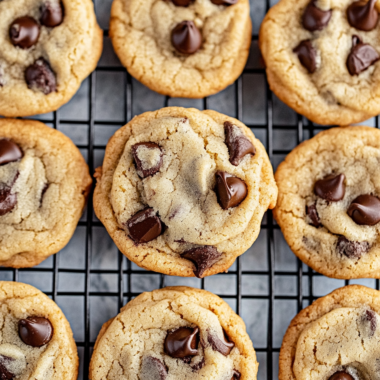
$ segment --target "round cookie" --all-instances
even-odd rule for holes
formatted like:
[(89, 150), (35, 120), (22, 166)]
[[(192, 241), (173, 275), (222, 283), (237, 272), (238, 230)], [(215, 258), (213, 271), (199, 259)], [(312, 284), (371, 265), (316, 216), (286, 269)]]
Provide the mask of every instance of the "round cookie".
[(255, 352), (243, 321), (222, 299), (207, 291), (185, 287), (169, 287), (141, 294), (122, 308), (120, 314), (103, 325), (96, 342), (90, 366), (89, 378), (93, 380), (108, 379), (119, 379), (122, 374), (129, 379), (158, 379), (162, 380), (181, 379), (240, 380), (256, 379), (258, 367)]
[(11, 117), (32, 115), (54, 111), (70, 100), (80, 86), (82, 81), (94, 70), (101, 54), (103, 41), (103, 34), (97, 23), (94, 11), (93, 2), (88, 0), (4, 0), (0, 2), (0, 13), (2, 17), (0, 23), (0, 115)]
[(22, 380), (32, 379), (39, 380), (77, 380), (78, 370), (79, 363), (76, 346), (69, 323), (60, 309), (50, 298), (32, 286), (21, 283), (0, 281), (0, 378), (9, 380), (13, 379)]
[(37, 121), (8, 119), (0, 119), (0, 265), (18, 268), (35, 266), (48, 257), (62, 249), (70, 239), (82, 214), (92, 182), (87, 165), (80, 152), (68, 137), (59, 132)]
[(378, 343), (380, 336), (380, 295), (379, 291), (358, 285), (351, 285), (336, 290), (328, 295), (317, 300), (311, 305), (300, 312), (292, 321), (284, 337), (280, 353), (279, 364), (279, 380), (299, 380), (304, 379), (317, 380), (349, 380), (374, 379), (378, 377), (380, 351)]
[(380, 2), (373, 0), (368, 1), (344, 0), (282, 0), (270, 9), (262, 24), (259, 37), (261, 50), (266, 64), (267, 77), (272, 91), (285, 103), (314, 122), (320, 124), (346, 125), (366, 120), (380, 113), (380, 41), (380, 26), (378, 22), (378, 13), (380, 9)]
[(347, 279), (368, 277), (380, 278), (380, 223), (380, 199), (380, 178), (378, 168), (380, 157), (380, 130), (368, 127), (341, 127), (324, 131), (295, 148), (278, 167), (275, 177), (279, 190), (279, 200), (273, 213), (291, 249), (302, 261), (317, 271), (329, 277)]
[(200, 98), (215, 94), (234, 82), (242, 72), (248, 57), (251, 40), (251, 26), (249, 0), (114, 0), (111, 11), (110, 34), (114, 48), (119, 58), (130, 74), (149, 88), (162, 94), (175, 97)]
[(202, 277), (225, 271), (232, 265), (236, 258), (247, 250), (258, 236), (263, 215), (268, 208), (274, 208), (277, 196), (277, 190), (270, 162), (263, 146), (246, 126), (237, 120), (216, 112), (173, 107), (141, 114), (115, 133), (107, 145), (103, 167), (96, 170), (97, 184), (94, 195), (94, 208), (97, 216), (103, 223), (119, 249), (131, 260), (143, 268), (167, 274), (186, 277), (193, 276)]

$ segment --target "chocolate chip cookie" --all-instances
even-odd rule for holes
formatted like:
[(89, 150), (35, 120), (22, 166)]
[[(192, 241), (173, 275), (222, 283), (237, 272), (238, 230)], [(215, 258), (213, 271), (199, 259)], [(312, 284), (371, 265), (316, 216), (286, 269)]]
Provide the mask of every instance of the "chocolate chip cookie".
[(79, 362), (76, 346), (70, 326), (59, 307), (48, 297), (32, 286), (15, 282), (6, 282), (0, 281), (0, 378), (4, 380), (18, 379), (23, 380), (29, 379), (42, 380), (77, 380)]
[(111, 12), (110, 33), (114, 48), (122, 63), (133, 76), (149, 88), (162, 94), (177, 97), (200, 98), (219, 92), (235, 81), (242, 72), (248, 57), (251, 40), (251, 26), (249, 0), (114, 0)]
[(206, 291), (185, 287), (169, 287), (140, 295), (121, 309), (120, 314), (103, 325), (96, 342), (90, 366), (89, 379), (94, 380), (108, 379), (113, 380), (120, 379), (122, 373), (125, 378), (158, 379), (186, 379), (255, 380), (258, 368), (256, 356), (242, 319), (234, 313), (226, 303), (215, 295)]
[(102, 50), (103, 34), (96, 21), (92, 0), (5, 0), (0, 2), (0, 12), (1, 16), (0, 27), (0, 115), (12, 117), (32, 115), (54, 111), (70, 100), (78, 89), (83, 79), (94, 70)]
[(367, 277), (380, 279), (380, 178), (378, 168), (380, 160), (380, 130), (368, 127), (341, 127), (324, 131), (295, 148), (278, 168), (275, 176), (279, 190), (279, 201), (273, 213), (291, 249), (302, 261), (317, 271), (329, 277), (346, 279)]
[(378, 341), (380, 337), (380, 291), (357, 285), (351, 285), (336, 290), (330, 294), (317, 300), (310, 306), (300, 312), (292, 321), (284, 337), (280, 353), (279, 366), (279, 380), (299, 380), (303, 379), (318, 380), (322, 379), (331, 380), (347, 380), (374, 379), (378, 378), (380, 352)]
[(318, 124), (327, 124), (347, 125), (368, 119), (380, 113), (380, 42), (380, 26), (378, 21), (380, 8), (380, 2), (372, 0), (281, 0), (278, 4), (271, 8), (264, 20), (260, 32), (260, 46), (265, 61), (268, 80), (271, 88), (279, 98), (295, 110)]
[(72, 141), (61, 133), (37, 121), (8, 119), (0, 119), (0, 265), (18, 268), (34, 266), (61, 249), (66, 245), (74, 232), (85, 205), (87, 196), (92, 182), (87, 165), (81, 154)]
[(215, 112), (172, 107), (140, 115), (118, 131), (108, 143), (102, 168), (96, 169), (97, 184), (94, 196), (94, 206), (96, 214), (103, 223), (119, 249), (131, 260), (143, 268), (171, 275), (202, 277), (226, 271), (240, 254), (245, 252), (257, 238), (262, 217), (266, 210), (275, 206), (277, 191), (270, 162), (263, 146), (246, 126), (237, 120)]

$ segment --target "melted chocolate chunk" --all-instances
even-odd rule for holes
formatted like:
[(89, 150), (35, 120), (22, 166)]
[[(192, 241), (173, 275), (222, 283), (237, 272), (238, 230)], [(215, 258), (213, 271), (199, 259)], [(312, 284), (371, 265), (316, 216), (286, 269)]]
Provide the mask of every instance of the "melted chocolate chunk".
[(225, 5), (227, 6), (235, 4), (239, 1), (237, 0), (211, 0), (212, 3), (216, 5)]
[(138, 243), (145, 243), (153, 240), (159, 236), (163, 231), (163, 227), (162, 223), (153, 208), (146, 208), (136, 214), (131, 218), (127, 222), (127, 226), (131, 239)]
[(176, 6), (180, 6), (185, 7), (189, 6), (194, 0), (171, 0)]
[(303, 13), (302, 22), (303, 27), (307, 30), (313, 32), (318, 30), (319, 31), (323, 30), (328, 24), (331, 18), (332, 10), (328, 10), (326, 11), (322, 10), (316, 6), (316, 0), (311, 0)]
[(208, 332), (208, 341), (214, 351), (219, 351), (222, 355), (227, 356), (235, 345), (233, 342), (229, 342), (228, 339), (227, 341), (224, 335), (223, 340), (220, 339), (215, 335)]
[(45, 318), (41, 317), (29, 317), (26, 319), (21, 319), (19, 322), (19, 335), (22, 341), (26, 344), (33, 347), (40, 347), (50, 342), (52, 338), (53, 334), (53, 328), (49, 320)]
[(33, 90), (37, 90), (42, 92), (46, 95), (56, 91), (57, 84), (55, 75), (50, 66), (49, 63), (42, 58), (35, 61), (35, 63), (25, 69), (25, 79), (27, 84), (29, 88)]
[(306, 206), (306, 213), (310, 220), (312, 225), (317, 228), (321, 226), (320, 220), (315, 203), (314, 205)]
[(166, 367), (162, 361), (157, 358), (156, 358), (150, 356), (143, 358), (140, 376), (143, 379), (161, 380), (165, 380), (167, 378), (168, 372)]
[(361, 225), (365, 225), (372, 226), (376, 224), (380, 221), (380, 200), (376, 197), (369, 194), (365, 194), (359, 196), (353, 201), (348, 209), (347, 213), (353, 220), (356, 224)]
[(192, 328), (182, 327), (178, 329), (168, 333), (165, 340), (164, 345), (165, 353), (174, 358), (185, 358), (197, 355), (198, 351), (197, 349), (199, 341), (199, 328)]
[(64, 12), (62, 3), (52, 3), (48, 1), (42, 5), (40, 11), (41, 9), (41, 16), (40, 20), (41, 24), (47, 27), (51, 27), (51, 28), (59, 26), (63, 21), (64, 16)]
[(354, 378), (349, 374), (343, 371), (338, 371), (340, 372), (337, 372), (330, 377), (329, 380), (354, 380)]
[(33, 17), (25, 16), (17, 19), (12, 23), (9, 30), (9, 34), (12, 44), (23, 49), (27, 49), (35, 45), (39, 39), (40, 31), (40, 27), (37, 21), (32, 18)]
[(218, 198), (218, 202), (224, 210), (226, 210), (233, 207), (237, 207), (246, 197), (248, 192), (245, 182), (238, 178), (226, 172), (218, 171), (216, 174), (216, 186), (215, 190)]
[(338, 239), (337, 246), (337, 250), (339, 254), (344, 255), (349, 258), (352, 259), (359, 258), (364, 254), (368, 252), (370, 248), (370, 244), (367, 242), (359, 242), (351, 241), (347, 239), (343, 236), (340, 236)]
[(295, 49), (294, 47), (293, 52), (297, 55), (302, 66), (306, 68), (310, 74), (314, 73), (315, 72), (317, 67), (316, 63), (316, 59), (317, 53), (310, 40), (303, 40)]
[(251, 142), (241, 131), (238, 127), (227, 121), (224, 124), (225, 135), (226, 137), (225, 141), (229, 151), (231, 165), (238, 166), (243, 159), (247, 154), (255, 155), (256, 150)]
[(358, 75), (362, 72), (366, 70), (380, 59), (378, 52), (369, 44), (363, 43), (358, 36), (354, 35), (352, 38), (352, 48), (350, 53), (348, 56), (346, 64), (348, 70), (351, 76)]
[(204, 272), (208, 269), (212, 267), (220, 258), (222, 254), (218, 252), (216, 248), (212, 246), (203, 246), (205, 247), (200, 247), (189, 250), (180, 255), (182, 257), (191, 261), (195, 264), (196, 268), (194, 271), (195, 276), (199, 278), (204, 278)]
[(345, 183), (344, 185), (345, 176), (343, 173), (338, 175), (330, 175), (316, 182), (314, 187), (314, 191), (317, 196), (330, 202), (335, 202), (339, 201), (343, 199), (345, 194)]
[(372, 310), (369, 309), (364, 312), (364, 314), (361, 319), (360, 323), (362, 327), (361, 332), (367, 337), (371, 338), (374, 334), (376, 330), (377, 326), (377, 322), (376, 313)]
[(3, 165), (8, 163), (17, 161), (23, 157), (23, 154), (21, 150), (18, 145), (11, 140), (9, 139), (0, 139), (0, 165)]
[(158, 144), (150, 142), (142, 142), (132, 146), (132, 152), (137, 170), (138, 173), (141, 178), (145, 178), (153, 175), (157, 173), (160, 169), (162, 165), (162, 157), (163, 155), (161, 149)]
[(347, 18), (350, 25), (355, 28), (359, 30), (365, 31), (369, 31), (373, 30), (376, 26), (378, 21), (379, 16), (377, 11), (375, 7), (377, 0), (372, 0), (366, 1), (360, 0), (352, 3), (347, 9)]
[(15, 375), (10, 372), (6, 367), (3, 362), (7, 361), (3, 359), (8, 359), (9, 361), (13, 360), (10, 358), (6, 358), (8, 357), (1, 356), (0, 367), (0, 380), (13, 380), (15, 376)]
[(0, 185), (0, 216), (2, 216), (12, 211), (15, 207), (17, 203), (17, 194), (12, 194), (11, 191), (11, 187), (5, 185), (3, 186)]
[(233, 372), (233, 378), (232, 376), (231, 380), (239, 380), (241, 377), (241, 373), (238, 371), (234, 369)]
[(186, 54), (187, 55), (192, 54), (198, 51), (202, 44), (202, 35), (200, 31), (196, 26), (193, 21), (183, 21), (175, 26), (171, 34), (171, 40), (172, 44), (176, 50), (182, 54)]

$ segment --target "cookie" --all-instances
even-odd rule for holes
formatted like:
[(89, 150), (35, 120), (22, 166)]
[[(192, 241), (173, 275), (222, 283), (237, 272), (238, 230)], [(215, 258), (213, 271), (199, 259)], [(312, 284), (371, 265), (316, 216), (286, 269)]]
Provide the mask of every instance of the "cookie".
[(275, 177), (279, 190), (278, 203), (274, 211), (274, 215), (291, 249), (302, 261), (317, 271), (329, 277), (347, 279), (368, 277), (373, 278), (380, 278), (380, 199), (380, 178), (378, 167), (380, 160), (380, 130), (368, 127), (341, 127), (324, 131), (295, 148), (278, 167)]
[(263, 215), (268, 208), (273, 208), (276, 202), (277, 190), (270, 162), (263, 146), (246, 126), (237, 120), (215, 112), (171, 107), (140, 115), (116, 132), (108, 143), (102, 168), (96, 170), (97, 183), (94, 195), (94, 210), (123, 254), (141, 267), (166, 274), (186, 277), (193, 276), (202, 277), (225, 271), (232, 265), (236, 258), (247, 250), (258, 236)]
[(114, 48), (119, 58), (130, 74), (149, 88), (162, 94), (175, 97), (200, 98), (215, 94), (234, 82), (242, 72), (248, 57), (251, 40), (251, 27), (249, 0), (114, 0), (111, 11), (110, 34)]
[(35, 266), (64, 247), (70, 239), (82, 214), (92, 182), (87, 165), (81, 154), (72, 141), (60, 132), (49, 127), (37, 121), (8, 119), (0, 119), (0, 265), (10, 267), (20, 268)]
[(79, 363), (76, 346), (69, 323), (60, 309), (51, 299), (37, 289), (29, 285), (21, 283), (0, 281), (0, 378), (6, 380), (25, 380), (29, 379), (42, 380), (76, 380), (78, 375), (78, 367)]
[(311, 379), (344, 380), (374, 379), (378, 377), (380, 352), (378, 342), (380, 335), (380, 295), (379, 291), (358, 285), (351, 285), (336, 290), (326, 296), (319, 299), (298, 314), (292, 321), (284, 337), (280, 353), (279, 364), (279, 380)]
[(0, 24), (0, 115), (11, 117), (32, 115), (54, 111), (70, 100), (80, 86), (82, 81), (94, 70), (101, 54), (103, 41), (103, 34), (97, 23), (92, 0), (2, 0), (0, 4), (1, 19)]
[(151, 292), (143, 293), (123, 307), (117, 316), (104, 324), (98, 336), (91, 361), (89, 379), (94, 380), (109, 379), (107, 380), (120, 379), (122, 375), (126, 378), (135, 379), (185, 379), (256, 380), (258, 366), (255, 353), (244, 323), (222, 299), (207, 291), (185, 287), (169, 287)]
[(262, 24), (259, 37), (261, 50), (266, 64), (267, 77), (272, 91), (285, 103), (314, 122), (320, 124), (346, 125), (366, 120), (380, 113), (380, 42), (380, 26), (378, 22), (380, 3), (375, 0), (282, 0), (270, 9)]

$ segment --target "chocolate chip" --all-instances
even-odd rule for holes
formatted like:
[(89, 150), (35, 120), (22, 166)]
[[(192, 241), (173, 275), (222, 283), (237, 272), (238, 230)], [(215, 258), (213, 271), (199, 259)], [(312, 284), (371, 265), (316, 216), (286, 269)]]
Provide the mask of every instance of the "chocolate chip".
[(17, 161), (22, 158), (23, 154), (19, 146), (10, 139), (3, 138), (5, 139), (0, 139), (0, 165), (3, 165), (12, 162)]
[(256, 150), (251, 142), (242, 132), (238, 127), (227, 121), (224, 123), (224, 127), (226, 138), (226, 144), (228, 148), (230, 157), (230, 161), (234, 166), (238, 166), (244, 157), (248, 154), (256, 155)]
[(167, 369), (163, 362), (157, 358), (151, 357), (152, 356), (148, 356), (143, 359), (142, 364), (140, 375), (141, 379), (164, 380), (166, 379), (168, 374)]
[(5, 362), (8, 360), (10, 361), (13, 359), (2, 356), (1, 355), (0, 366), (0, 380), (13, 380), (15, 376), (13, 373), (9, 372), (4, 363)]
[(40, 20), (41, 24), (47, 27), (56, 27), (60, 25), (63, 21), (64, 15), (63, 6), (61, 2), (57, 3), (52, 3), (48, 1), (42, 5), (40, 11), (41, 9), (41, 16)]
[(366, 337), (367, 337), (371, 338), (374, 334), (376, 330), (377, 326), (377, 321), (376, 314), (373, 310), (367, 309), (364, 313), (360, 321), (361, 329), (362, 334)]
[(208, 269), (212, 267), (220, 258), (222, 254), (218, 252), (216, 248), (212, 246), (203, 246), (205, 247), (200, 247), (189, 250), (183, 253), (181, 256), (186, 259), (191, 261), (195, 264), (196, 268), (194, 271), (195, 276), (199, 278), (203, 278), (204, 272)]
[(180, 6), (185, 7), (189, 6), (194, 0), (171, 0), (176, 6)]
[(310, 224), (317, 228), (321, 226), (320, 220), (315, 203), (314, 205), (306, 206), (306, 213), (309, 218), (311, 222)]
[(199, 341), (199, 328), (192, 328), (182, 327), (178, 329), (168, 333), (165, 339), (164, 345), (165, 353), (174, 358), (183, 358), (197, 355), (198, 351), (197, 349)]
[(172, 44), (177, 51), (183, 54), (192, 54), (199, 50), (201, 46), (202, 42), (202, 35), (200, 31), (196, 26), (193, 21), (183, 21), (175, 26), (171, 34), (171, 38)]
[(294, 47), (293, 52), (297, 55), (302, 66), (306, 68), (310, 74), (315, 72), (317, 67), (316, 64), (316, 59), (317, 53), (310, 40), (303, 40), (295, 49)]
[(40, 347), (50, 342), (52, 338), (53, 334), (53, 328), (49, 320), (45, 318), (41, 317), (29, 317), (26, 319), (21, 319), (19, 322), (19, 335), (22, 341), (26, 344), (33, 347)]
[(343, 371), (338, 371), (329, 378), (329, 380), (354, 380), (354, 378), (349, 374)]
[(161, 221), (154, 210), (153, 208), (146, 208), (136, 214), (127, 221), (127, 225), (129, 232), (130, 237), (137, 243), (145, 243), (153, 240), (159, 236), (162, 232), (163, 228)]
[(215, 190), (218, 197), (219, 203), (224, 210), (234, 207), (238, 206), (246, 197), (248, 192), (245, 182), (238, 178), (226, 172), (218, 171), (216, 174), (216, 186)]
[(376, 197), (372, 195), (368, 194), (364, 194), (354, 199), (347, 211), (348, 215), (353, 219), (353, 221), (359, 225), (365, 225), (372, 226), (376, 224), (380, 221), (380, 200)]
[(216, 5), (225, 5), (227, 6), (235, 4), (239, 1), (237, 0), (211, 0), (212, 3)]
[(1, 186), (0, 184), (0, 216), (2, 216), (12, 211), (15, 207), (17, 203), (17, 194), (15, 194), (11, 193), (11, 187), (5, 185)]
[(160, 169), (162, 165), (162, 151), (158, 144), (150, 142), (142, 142), (132, 146), (132, 152), (137, 169), (137, 173), (141, 178), (145, 178), (153, 175), (157, 173)]
[(338, 237), (337, 246), (338, 253), (342, 254), (351, 259), (358, 258), (362, 257), (361, 256), (369, 251), (370, 247), (369, 243), (365, 241), (361, 242), (350, 241), (343, 236)]
[(227, 356), (235, 345), (233, 342), (229, 342), (224, 335), (222, 340), (217, 337), (217, 336), (213, 334), (208, 331), (208, 341), (214, 351), (219, 351), (222, 355)]
[(375, 7), (377, 0), (372, 0), (366, 1), (360, 0), (352, 3), (347, 9), (347, 18), (350, 25), (355, 28), (359, 30), (366, 31), (371, 31), (376, 27), (378, 20), (379, 15)]
[(234, 369), (233, 371), (233, 375), (231, 379), (232, 380), (239, 380), (241, 377), (241, 373), (238, 371)]
[(351, 76), (358, 75), (362, 72), (366, 70), (380, 59), (380, 57), (376, 50), (370, 45), (362, 42), (359, 36), (354, 35), (352, 38), (352, 48), (350, 53), (347, 59), (346, 65)]
[(305, 10), (303, 14), (302, 20), (302, 24), (305, 29), (312, 32), (316, 31), (320, 31), (325, 28), (328, 24), (331, 18), (332, 10), (328, 10), (326, 11), (322, 10), (316, 6), (316, 0), (311, 0)]
[(27, 49), (31, 47), (36, 44), (39, 38), (40, 31), (40, 27), (37, 21), (31, 17), (25, 16), (17, 19), (12, 23), (9, 30), (9, 34), (12, 44), (23, 49)]
[(25, 79), (27, 84), (29, 88), (33, 90), (37, 90), (42, 92), (46, 95), (56, 91), (56, 79), (55, 75), (50, 66), (49, 63), (42, 58), (36, 60), (35, 63), (26, 68), (25, 73)]
[(204, 367), (205, 363), (205, 360), (203, 356), (202, 359), (198, 362), (192, 365), (191, 364), (191, 368), (192, 368), (194, 372), (199, 370)]
[(345, 183), (344, 185), (345, 176), (343, 173), (338, 175), (329, 175), (322, 179), (317, 181), (315, 184), (314, 189), (315, 194), (321, 198), (326, 200), (330, 202), (335, 202), (339, 201), (343, 199), (345, 194)]

